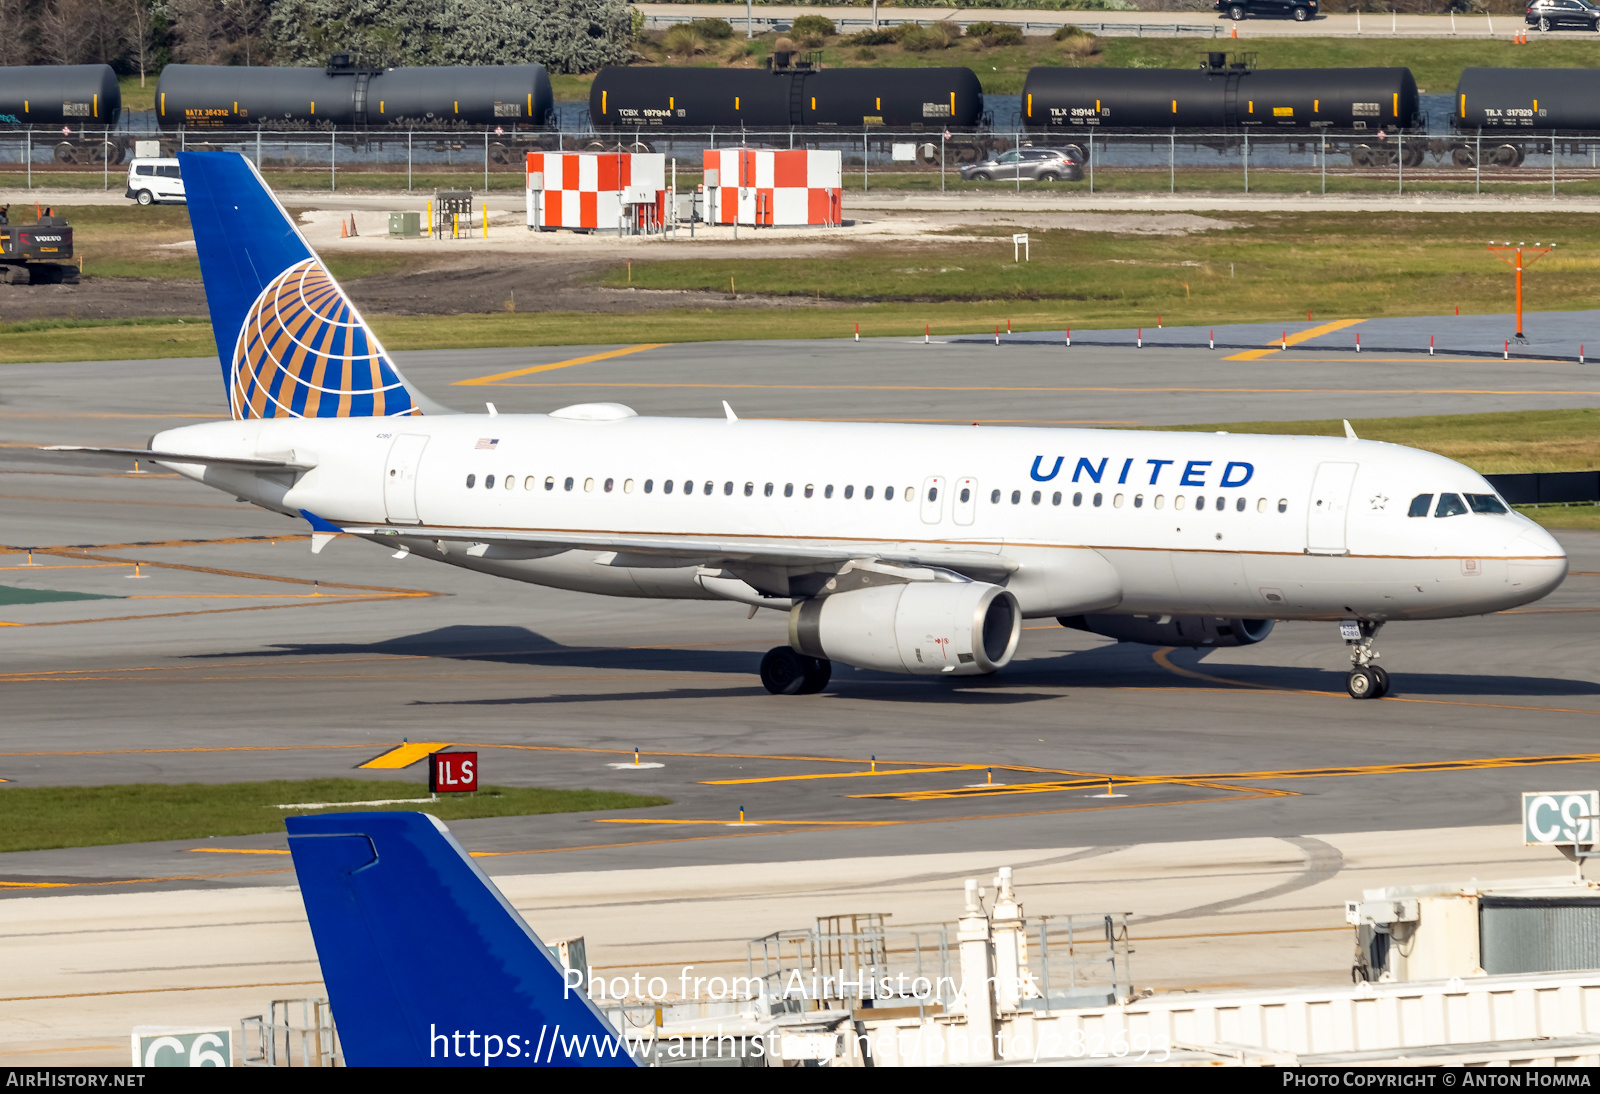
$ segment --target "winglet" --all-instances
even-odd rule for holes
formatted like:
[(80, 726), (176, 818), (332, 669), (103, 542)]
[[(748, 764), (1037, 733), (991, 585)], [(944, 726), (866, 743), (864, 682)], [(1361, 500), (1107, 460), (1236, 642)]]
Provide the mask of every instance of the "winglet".
[(366, 812), (291, 817), (286, 820), (291, 854), (348, 1066), (629, 1066), (635, 1063), (624, 1041), (550, 955), (546, 947), (437, 819), (421, 812)]
[(1359, 439), (1349, 420), (1343, 420), (1344, 433), (1347, 439), (1354, 440)]
[(728, 422), (735, 422), (739, 420), (737, 416), (727, 401), (723, 399), (722, 404)]

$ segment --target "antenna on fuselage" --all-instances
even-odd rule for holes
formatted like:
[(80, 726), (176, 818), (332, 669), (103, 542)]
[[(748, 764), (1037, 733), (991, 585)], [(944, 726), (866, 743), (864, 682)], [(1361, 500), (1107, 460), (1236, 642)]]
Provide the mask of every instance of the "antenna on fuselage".
[(726, 416), (726, 420), (730, 422), (734, 422), (739, 420), (733, 409), (727, 401), (723, 399), (722, 404)]
[(1353, 428), (1349, 420), (1343, 420), (1344, 433), (1347, 439), (1354, 440), (1360, 440)]

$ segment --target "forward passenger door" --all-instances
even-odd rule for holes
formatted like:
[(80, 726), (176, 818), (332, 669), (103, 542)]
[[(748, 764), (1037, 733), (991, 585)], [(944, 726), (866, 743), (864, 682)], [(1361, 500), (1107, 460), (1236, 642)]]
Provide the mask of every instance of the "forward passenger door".
[(1339, 555), (1348, 553), (1346, 531), (1348, 505), (1358, 464), (1342, 462), (1325, 462), (1318, 465), (1311, 493), (1307, 522), (1307, 551), (1312, 554)]

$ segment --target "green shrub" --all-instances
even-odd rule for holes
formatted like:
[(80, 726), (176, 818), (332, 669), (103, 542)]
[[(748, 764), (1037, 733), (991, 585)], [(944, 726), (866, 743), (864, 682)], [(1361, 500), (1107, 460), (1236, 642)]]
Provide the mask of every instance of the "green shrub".
[(910, 52), (923, 52), (943, 48), (945, 44), (943, 37), (915, 24), (905, 24), (898, 28), (898, 43), (903, 50)]
[(731, 38), (734, 32), (732, 25), (728, 21), (718, 18), (702, 18), (691, 21), (687, 26), (704, 38), (710, 40), (725, 40)]
[(860, 47), (855, 52), (855, 59), (863, 61), (871, 61), (877, 59), (877, 53), (869, 47)]
[(662, 39), (662, 46), (669, 54), (690, 57), (707, 52), (710, 48), (706, 39), (694, 29), (693, 24), (679, 24), (668, 29)]
[(896, 28), (879, 27), (867, 29), (848, 36), (842, 39), (842, 44), (861, 46), (878, 46), (895, 44), (898, 39)]
[(795, 36), (808, 37), (813, 36), (830, 37), (836, 34), (837, 30), (833, 21), (823, 16), (812, 14), (804, 14), (793, 19), (791, 31)]

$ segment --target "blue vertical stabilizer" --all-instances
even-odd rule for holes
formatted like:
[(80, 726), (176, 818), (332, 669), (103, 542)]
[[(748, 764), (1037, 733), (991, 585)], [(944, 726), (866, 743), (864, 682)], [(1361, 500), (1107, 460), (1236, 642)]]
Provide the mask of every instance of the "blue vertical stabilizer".
[(235, 419), (294, 417), (375, 417), (419, 414), (429, 406), (405, 381), (373, 331), (309, 245), (248, 158), (234, 152), (182, 152), (178, 153), (206, 296), (232, 414)]
[(577, 987), (568, 992), (564, 970), (438, 819), (419, 812), (365, 812), (287, 818), (289, 844), (347, 1064), (358, 1066), (631, 1066), (633, 1061), (621, 1039)]

